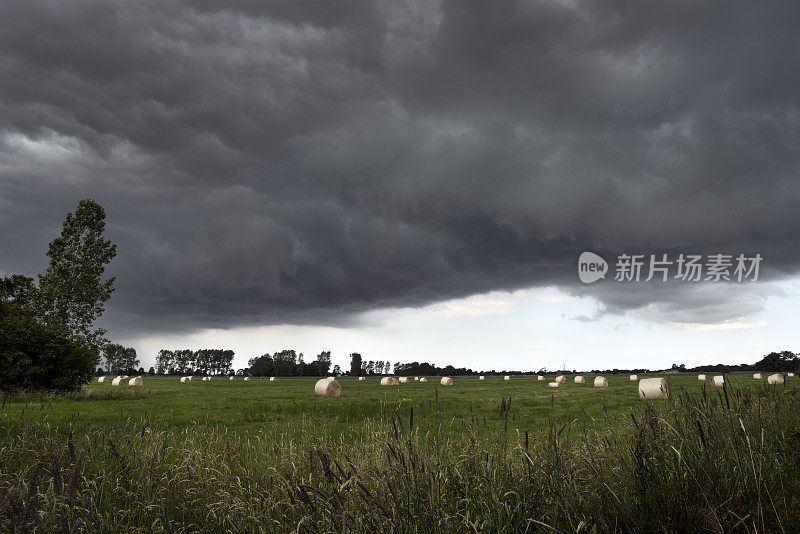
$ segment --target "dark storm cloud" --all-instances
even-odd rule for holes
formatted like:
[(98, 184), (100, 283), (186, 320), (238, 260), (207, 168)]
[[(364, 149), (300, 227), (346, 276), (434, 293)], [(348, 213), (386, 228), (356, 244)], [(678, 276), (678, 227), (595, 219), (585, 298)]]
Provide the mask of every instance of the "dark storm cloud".
[(385, 306), (415, 305), (492, 290), (553, 284), (600, 299), (602, 314), (646, 309), (653, 320), (722, 321), (758, 311), (764, 290), (760, 285), (656, 288), (605, 283), (580, 287), (575, 272), (579, 252), (761, 253), (765, 258), (763, 278), (777, 279), (797, 272), (800, 250), (798, 195), (800, 69), (795, 68), (800, 8), (796, 2), (569, 2), (395, 1), (291, 2), (99, 2), (3, 2), (0, 12), (0, 267), (4, 272), (41, 272), (47, 244), (81, 197), (94, 197), (107, 207), (109, 235), (120, 247), (112, 268), (119, 286), (106, 318), (116, 330), (137, 331), (277, 322), (348, 323), (352, 312)]

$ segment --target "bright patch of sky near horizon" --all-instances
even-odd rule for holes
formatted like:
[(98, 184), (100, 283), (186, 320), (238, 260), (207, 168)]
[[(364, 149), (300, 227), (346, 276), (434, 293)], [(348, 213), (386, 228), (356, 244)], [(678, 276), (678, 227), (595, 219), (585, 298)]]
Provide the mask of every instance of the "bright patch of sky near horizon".
[(605, 314), (592, 321), (574, 320), (579, 316), (595, 318), (599, 303), (592, 297), (574, 298), (555, 288), (540, 288), (508, 292), (495, 292), (447, 301), (420, 308), (385, 309), (364, 314), (361, 325), (345, 328), (285, 325), (224, 329), (208, 329), (186, 335), (145, 337), (119, 340), (124, 344), (136, 348), (144, 368), (153, 365), (156, 352), (163, 348), (222, 348), (235, 350), (234, 368), (246, 367), (249, 358), (286, 349), (296, 349), (310, 362), (322, 350), (331, 350), (333, 363), (349, 370), (349, 353), (359, 352), (365, 360), (400, 362), (427, 361), (441, 366), (450, 364), (475, 370), (510, 370), (533, 371), (565, 368), (585, 371), (612, 368), (666, 368), (677, 362), (688, 366), (719, 363), (753, 363), (769, 351), (796, 350), (794, 311), (800, 306), (800, 277), (786, 281), (773, 283), (779, 291), (765, 299), (763, 310), (752, 316), (718, 324), (688, 323), (656, 323), (638, 316), (635, 310), (624, 315)]

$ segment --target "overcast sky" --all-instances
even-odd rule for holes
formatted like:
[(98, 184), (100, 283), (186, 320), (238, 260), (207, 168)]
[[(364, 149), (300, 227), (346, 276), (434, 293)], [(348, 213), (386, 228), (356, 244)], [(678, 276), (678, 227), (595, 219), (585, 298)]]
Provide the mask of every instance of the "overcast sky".
[[(786, 1), (507, 1), (450, 0), (255, 1), (6, 1), (0, 11), (0, 274), (43, 272), (47, 245), (81, 198), (94, 198), (107, 210), (107, 233), (120, 252), (109, 268), (117, 287), (102, 322), (111, 337), (135, 347), (148, 365), (159, 348), (233, 348), (238, 368), (261, 353), (296, 347), (310, 357), (325, 349), (344, 367), (351, 351), (394, 362), (419, 360), (489, 369), (654, 367), (677, 363), (752, 362), (771, 350), (799, 350), (791, 319), (800, 305), (800, 180), (800, 67), (800, 2)], [(668, 281), (615, 282), (615, 259), (622, 254), (763, 256), (757, 282)], [(607, 278), (588, 285), (577, 279), (578, 256), (592, 250), (610, 263)]]

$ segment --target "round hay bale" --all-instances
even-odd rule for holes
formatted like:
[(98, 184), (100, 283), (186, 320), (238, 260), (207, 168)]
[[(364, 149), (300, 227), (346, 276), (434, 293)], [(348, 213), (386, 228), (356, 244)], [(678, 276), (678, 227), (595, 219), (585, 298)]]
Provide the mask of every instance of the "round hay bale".
[(122, 384), (123, 380), (124, 379), (120, 376), (116, 376), (112, 381), (112, 386), (118, 386)]
[(252, 379), (248, 376), (244, 378), (244, 381), (249, 381)]
[(143, 384), (143, 378), (140, 376), (132, 378), (128, 381), (128, 386), (142, 386)]
[(190, 377), (186, 376), (182, 377), (180, 379), (181, 384), (182, 383), (188, 383), (191, 379)]
[(555, 378), (555, 381), (560, 384), (565, 382), (566, 381), (566, 377), (564, 375), (560, 375)]
[(560, 383), (558, 382), (550, 382), (549, 381), (548, 386), (552, 388), (556, 388), (560, 387)]
[(274, 377), (270, 377), (269, 380), (271, 382), (275, 382), (277, 379), (277, 377), (273, 376)]
[(544, 381), (545, 379), (545, 377), (540, 375), (538, 377), (537, 375), (537, 380), (540, 381)]
[(366, 379), (365, 377), (361, 376), (359, 376), (358, 379), (358, 381), (365, 381)]
[(773, 384), (780, 385), (784, 384), (784, 378), (781, 374), (777, 373), (779, 374), (773, 374), (768, 376), (767, 378), (768, 384)]
[(399, 381), (396, 378), (392, 377), (383, 377), (380, 382), (381, 387), (382, 386), (392, 386), (399, 385)]
[(419, 377), (416, 376), (412, 379), (415, 381), (419, 381)]
[(399, 377), (399, 383), (407, 383), (408, 381), (408, 377)]
[(632, 375), (630, 375), (630, 381), (636, 381), (638, 380), (638, 376), (634, 374)]
[(585, 383), (585, 379), (583, 376), (579, 375), (574, 377), (574, 383), (579, 384), (583, 384)]
[(236, 378), (234, 376), (230, 376), (229, 379), (231, 381), (232, 381)]
[(721, 375), (717, 375), (712, 378), (712, 382), (714, 386), (721, 387), (723, 386), (724, 382), (724, 377)]
[(102, 383), (106, 381), (106, 376), (102, 376), (98, 378), (98, 383)]
[(663, 378), (646, 378), (639, 381), (639, 399), (665, 399), (669, 398), (669, 391), (667, 381)]
[(338, 397), (341, 393), (341, 387), (337, 380), (329, 378), (325, 378), (317, 381), (314, 390), (317, 397)]
[(506, 375), (503, 377), (504, 381), (510, 381), (511, 378), (510, 375)]
[(599, 388), (607, 388), (608, 386), (608, 382), (606, 378), (601, 376), (599, 376), (594, 379), (594, 387)]
[(790, 373), (787, 374), (787, 377), (791, 377), (790, 378), (795, 376), (795, 374), (790, 372)]
[(754, 373), (753, 375), (753, 379), (760, 380), (762, 379), (762, 374), (760, 373)]
[(444, 386), (452, 386), (453, 384), (453, 379), (449, 377), (442, 377), (440, 381), (441, 385)]
[(704, 374), (699, 374), (698, 376), (698, 380), (701, 381), (705, 381), (706, 379), (706, 375)]
[(422, 377), (418, 380), (421, 382), (427, 382), (427, 378), (426, 377)]
[(480, 376), (479, 377), (479, 381), (484, 381), (485, 379), (486, 378), (482, 375)]

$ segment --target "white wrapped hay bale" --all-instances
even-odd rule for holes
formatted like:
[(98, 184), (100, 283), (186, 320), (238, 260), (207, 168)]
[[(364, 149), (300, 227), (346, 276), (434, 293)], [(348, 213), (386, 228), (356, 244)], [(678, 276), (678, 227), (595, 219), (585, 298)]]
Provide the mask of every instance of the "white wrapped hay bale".
[(244, 381), (249, 381), (252, 379), (248, 376), (244, 378)]
[(545, 377), (540, 375), (538, 377), (537, 375), (537, 380), (540, 381), (544, 381), (545, 379)]
[(510, 381), (511, 377), (509, 375), (505, 375), (504, 377), (504, 381)]
[(120, 376), (116, 376), (112, 381), (112, 386), (118, 386), (122, 384), (124, 379)]
[(698, 376), (698, 380), (701, 381), (705, 381), (706, 379), (706, 375), (704, 374), (699, 374)]
[(585, 383), (585, 379), (584, 376), (579, 375), (574, 377), (574, 383), (579, 384), (583, 384)]
[(453, 384), (453, 379), (449, 377), (442, 377), (440, 381), (441, 385), (444, 386), (452, 386)]
[(106, 376), (102, 376), (98, 378), (98, 383), (102, 383), (106, 381)]
[(479, 377), (479, 381), (484, 381), (485, 379), (486, 378), (482, 375), (480, 376)]
[(358, 379), (358, 381), (365, 381), (366, 379), (365, 377), (361, 376), (359, 376)]
[(399, 377), (399, 383), (407, 383), (408, 381), (408, 377)]
[(646, 378), (639, 381), (639, 395), (640, 399), (665, 399), (669, 398), (668, 384), (664, 378)]
[(773, 374), (768, 376), (767, 380), (769, 384), (773, 384), (780, 385), (784, 384), (784, 377), (780, 374)]
[(128, 386), (143, 386), (143, 378), (140, 376), (132, 378), (128, 381)]
[(419, 377), (416, 376), (412, 379), (415, 381), (419, 381)]
[(341, 387), (337, 380), (333, 378), (324, 378), (317, 381), (314, 388), (316, 397), (338, 397), (341, 393)]
[(231, 381), (232, 381), (236, 378), (234, 376), (230, 376), (229, 379)]
[(791, 377), (790, 378), (795, 376), (795, 374), (790, 372), (790, 373), (787, 374), (787, 377)]
[(396, 378), (392, 377), (383, 377), (380, 382), (381, 387), (382, 386), (392, 386), (399, 385), (399, 381)]
[(608, 382), (606, 378), (601, 376), (599, 376), (594, 379), (594, 387), (599, 388), (607, 388), (608, 386)]
[(180, 382), (183, 383), (187, 383), (191, 381), (191, 377), (185, 376), (184, 376), (180, 378)]
[(274, 377), (270, 377), (269, 380), (271, 382), (275, 382), (277, 379), (277, 377), (273, 376)]
[(713, 385), (718, 387), (722, 387), (724, 383), (724, 378), (721, 374), (716, 376), (712, 377), (712, 381)]
[(425, 383), (423, 382), (427, 382), (427, 378), (425, 377), (421, 377), (419, 381)]
[(559, 383), (560, 384), (565, 382), (566, 381), (566, 377), (564, 375), (560, 375), (555, 378), (555, 382)]
[(549, 382), (548, 385), (549, 387), (553, 388), (557, 388), (561, 385), (560, 384), (559, 382)]
[(753, 374), (753, 379), (757, 380), (761, 380), (762, 378), (762, 374), (760, 373), (757, 373)]
[(638, 376), (634, 374), (632, 375), (630, 375), (630, 381), (636, 381), (638, 380)]

